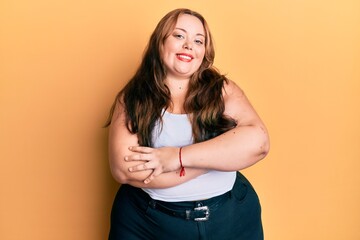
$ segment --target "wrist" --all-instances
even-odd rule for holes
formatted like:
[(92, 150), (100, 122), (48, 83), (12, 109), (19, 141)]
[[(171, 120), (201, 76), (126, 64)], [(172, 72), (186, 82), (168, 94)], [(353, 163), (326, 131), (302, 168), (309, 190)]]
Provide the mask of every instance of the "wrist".
[(182, 151), (183, 147), (180, 147), (179, 150), (179, 155), (178, 155), (180, 166), (180, 177), (185, 176), (185, 169), (183, 165), (182, 158)]

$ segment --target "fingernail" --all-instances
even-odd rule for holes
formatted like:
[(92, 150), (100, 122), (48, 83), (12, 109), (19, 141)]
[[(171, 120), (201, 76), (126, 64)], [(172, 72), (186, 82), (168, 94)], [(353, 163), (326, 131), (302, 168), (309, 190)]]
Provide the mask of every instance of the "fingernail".
[(144, 182), (145, 184), (149, 183), (149, 180), (147, 178)]
[(126, 162), (128, 159), (127, 155), (124, 159), (125, 159)]
[(131, 168), (127, 169), (131, 172), (134, 170)]

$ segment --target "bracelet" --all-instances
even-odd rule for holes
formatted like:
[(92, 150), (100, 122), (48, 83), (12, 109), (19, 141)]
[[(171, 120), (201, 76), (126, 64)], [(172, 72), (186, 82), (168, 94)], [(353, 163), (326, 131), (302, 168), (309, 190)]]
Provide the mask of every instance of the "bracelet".
[(183, 167), (181, 155), (182, 147), (180, 147), (179, 151), (179, 155), (180, 169), (180, 177), (185, 176), (185, 168)]

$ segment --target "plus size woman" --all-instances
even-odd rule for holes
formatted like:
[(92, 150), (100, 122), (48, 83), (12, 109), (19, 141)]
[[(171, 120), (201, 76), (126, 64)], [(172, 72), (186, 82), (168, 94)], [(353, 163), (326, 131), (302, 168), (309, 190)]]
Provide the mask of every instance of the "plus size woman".
[(115, 198), (111, 215), (109, 240), (122, 239), (126, 240), (199, 239), (230, 240), (235, 239), (254, 240), (263, 239), (260, 204), (257, 194), (249, 181), (238, 171), (253, 165), (265, 157), (269, 150), (269, 140), (266, 128), (244, 93), (235, 83), (221, 74), (213, 65), (215, 55), (212, 37), (205, 19), (197, 12), (187, 9), (176, 9), (163, 16), (151, 36), (138, 70), (119, 93), (112, 107), (107, 125), (109, 129), (109, 156), (110, 168), (114, 178), (122, 184)]

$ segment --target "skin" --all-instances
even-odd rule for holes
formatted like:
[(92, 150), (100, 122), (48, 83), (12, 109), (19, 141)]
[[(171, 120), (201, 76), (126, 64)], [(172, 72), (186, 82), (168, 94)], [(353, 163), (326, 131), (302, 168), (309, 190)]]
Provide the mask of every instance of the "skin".
[(166, 40), (162, 48), (162, 59), (167, 71), (167, 77), (166, 82), (169, 83), (173, 82), (178, 84), (181, 79), (183, 80), (182, 84), (186, 84), (191, 76), (200, 66), (203, 60), (205, 53), (205, 32), (202, 24), (198, 18), (185, 14), (179, 16), (176, 26), (171, 35)]
[[(136, 134), (132, 134), (127, 130), (125, 122), (125, 112), (122, 104), (117, 104), (109, 131), (109, 152), (110, 168), (115, 179), (122, 184), (129, 184), (137, 187), (160, 188), (175, 186), (205, 173), (210, 169), (224, 171), (237, 171), (251, 166), (265, 157), (269, 150), (269, 139), (266, 128), (242, 90), (234, 82), (230, 81), (224, 85), (223, 94), (225, 105), (225, 114), (235, 119), (238, 124), (234, 129), (207, 141), (186, 146), (182, 150), (182, 162), (187, 174), (183, 177), (179, 177), (180, 164), (179, 159), (179, 148), (175, 147), (152, 148), (137, 146), (138, 139)], [(172, 104), (168, 110), (174, 113), (184, 113), (183, 105), (190, 76), (199, 68), (205, 53), (205, 35), (203, 26), (200, 20), (193, 16), (184, 14), (179, 16), (175, 29), (166, 40), (162, 49), (161, 55), (168, 74), (165, 81), (171, 92)]]

